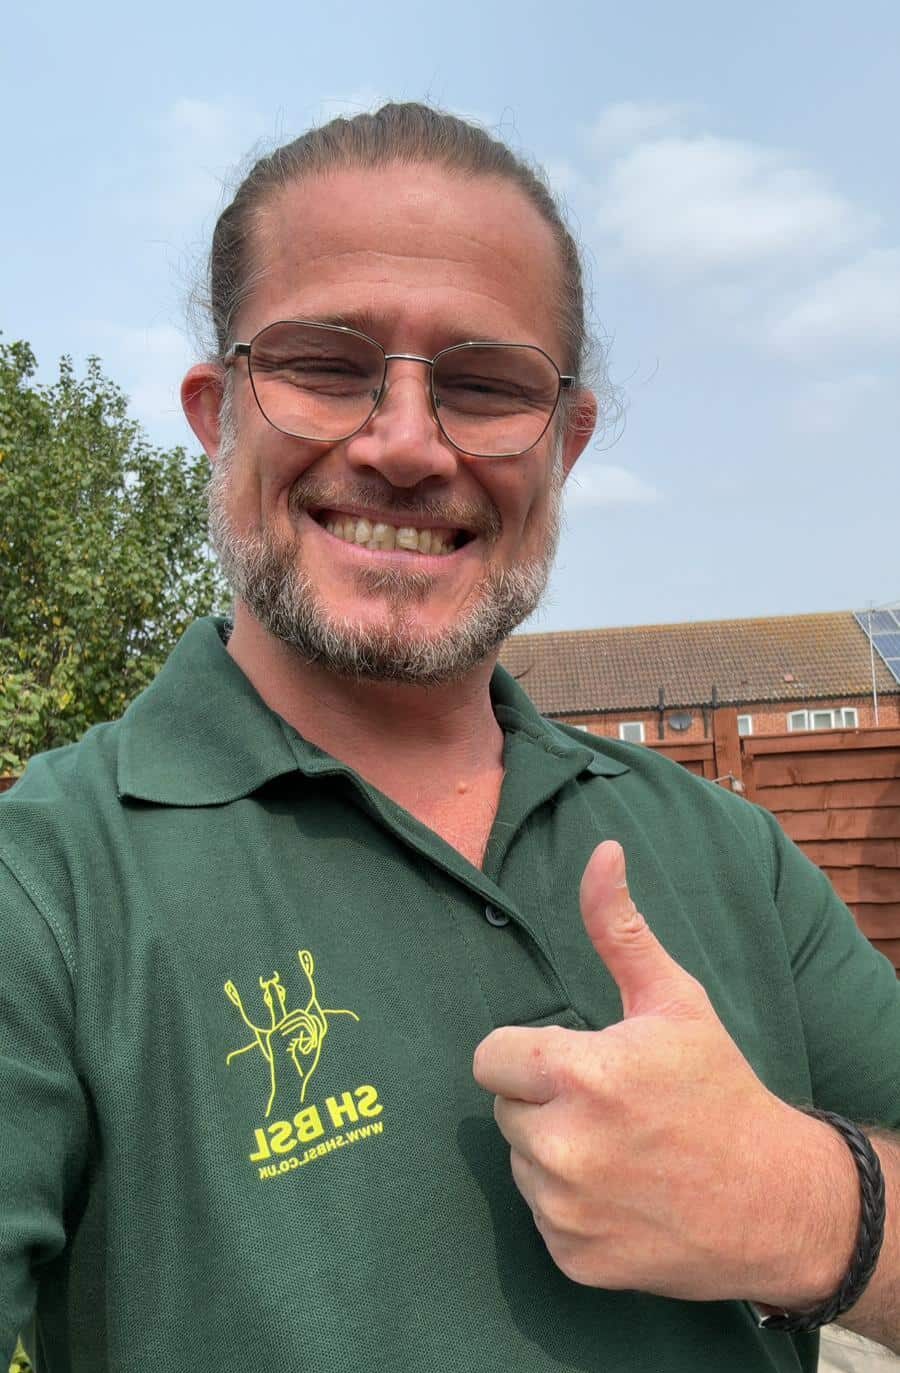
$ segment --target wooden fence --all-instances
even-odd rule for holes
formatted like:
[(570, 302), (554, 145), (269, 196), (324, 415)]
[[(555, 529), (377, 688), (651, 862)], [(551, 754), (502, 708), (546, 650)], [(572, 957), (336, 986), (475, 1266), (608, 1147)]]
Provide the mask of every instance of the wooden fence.
[(829, 877), (841, 898), (848, 904), (863, 931), (900, 971), (900, 729), (890, 728), (806, 732), (781, 735), (740, 737), (737, 732), (737, 711), (723, 708), (715, 712), (713, 738), (695, 743), (662, 742), (650, 744), (694, 772), (733, 789), (772, 811), (786, 832)]

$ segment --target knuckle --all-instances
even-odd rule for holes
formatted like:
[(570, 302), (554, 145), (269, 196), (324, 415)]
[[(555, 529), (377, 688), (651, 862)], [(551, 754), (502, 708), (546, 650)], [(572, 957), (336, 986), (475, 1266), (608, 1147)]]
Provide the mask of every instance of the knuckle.
[(487, 1074), (503, 1052), (503, 1036), (505, 1031), (505, 1027), (490, 1032), (476, 1047), (473, 1057), (473, 1072), (477, 1079)]
[(533, 1153), (535, 1161), (544, 1172), (552, 1177), (557, 1178), (566, 1176), (570, 1157), (570, 1148), (569, 1141), (555, 1130), (545, 1130), (537, 1136), (533, 1144)]
[(564, 1242), (556, 1244), (551, 1252), (554, 1261), (566, 1277), (577, 1284), (587, 1286), (596, 1285), (596, 1279), (590, 1259), (590, 1254), (583, 1246)]
[(624, 935), (634, 937), (642, 937), (650, 931), (645, 919), (632, 898), (627, 896), (620, 911), (619, 927)]
[(679, 999), (683, 1005), (699, 1019), (705, 1018), (715, 1014), (708, 992), (700, 980), (690, 973), (683, 973), (677, 980), (677, 990)]

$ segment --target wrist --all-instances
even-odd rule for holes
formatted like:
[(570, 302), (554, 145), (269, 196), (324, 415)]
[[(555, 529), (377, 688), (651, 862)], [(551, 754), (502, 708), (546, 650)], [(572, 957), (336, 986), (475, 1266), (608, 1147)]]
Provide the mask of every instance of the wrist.
[(780, 1222), (776, 1234), (769, 1233), (769, 1251), (750, 1299), (756, 1306), (780, 1312), (809, 1310), (828, 1300), (837, 1290), (848, 1269), (856, 1247), (860, 1218), (860, 1191), (858, 1171), (845, 1141), (832, 1126), (798, 1109), (789, 1108), (791, 1115), (789, 1135), (790, 1147), (781, 1160), (783, 1186), (772, 1200)]
[(852, 1309), (864, 1294), (876, 1267), (883, 1243), (885, 1228), (885, 1183), (880, 1161), (868, 1137), (853, 1123), (834, 1113), (810, 1110), (806, 1113), (824, 1121), (840, 1138), (853, 1162), (857, 1175), (858, 1217), (852, 1254), (840, 1279), (827, 1296), (809, 1304), (779, 1303), (781, 1310), (757, 1312), (762, 1316), (760, 1323), (764, 1328), (787, 1332), (811, 1332), (839, 1318)]

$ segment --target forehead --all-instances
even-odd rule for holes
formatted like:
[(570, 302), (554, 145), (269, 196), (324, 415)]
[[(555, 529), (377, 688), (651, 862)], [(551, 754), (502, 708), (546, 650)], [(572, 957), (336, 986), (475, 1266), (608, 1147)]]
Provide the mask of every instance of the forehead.
[(561, 258), (552, 230), (520, 188), (503, 179), (467, 176), (427, 164), (395, 165), (371, 169), (346, 169), (303, 179), (269, 196), (257, 212), (248, 265), (252, 287), (238, 316), (241, 337), (273, 320), (286, 317), (366, 319), (386, 347), (407, 351), (438, 347), (465, 338), (499, 338), (538, 343), (554, 356), (562, 354), (558, 320), (562, 281)]

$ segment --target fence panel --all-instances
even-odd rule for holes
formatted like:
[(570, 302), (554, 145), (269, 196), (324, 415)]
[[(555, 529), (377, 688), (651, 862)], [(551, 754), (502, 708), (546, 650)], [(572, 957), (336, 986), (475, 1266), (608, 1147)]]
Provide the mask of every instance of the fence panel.
[(714, 716), (713, 738), (692, 745), (661, 741), (651, 746), (707, 778), (728, 786), (771, 811), (791, 838), (825, 872), (867, 936), (900, 969), (900, 732), (897, 728), (803, 732), (782, 735), (738, 737), (735, 709), (720, 709)]

